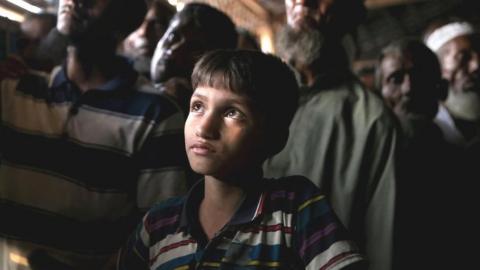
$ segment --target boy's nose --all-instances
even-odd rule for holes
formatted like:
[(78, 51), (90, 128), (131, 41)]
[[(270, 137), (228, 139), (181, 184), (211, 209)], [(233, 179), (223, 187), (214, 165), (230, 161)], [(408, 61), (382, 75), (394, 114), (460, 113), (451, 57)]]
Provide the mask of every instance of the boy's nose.
[(205, 115), (199, 122), (196, 129), (196, 136), (206, 139), (217, 139), (219, 133), (218, 128), (219, 130), (219, 124), (215, 117), (210, 115)]

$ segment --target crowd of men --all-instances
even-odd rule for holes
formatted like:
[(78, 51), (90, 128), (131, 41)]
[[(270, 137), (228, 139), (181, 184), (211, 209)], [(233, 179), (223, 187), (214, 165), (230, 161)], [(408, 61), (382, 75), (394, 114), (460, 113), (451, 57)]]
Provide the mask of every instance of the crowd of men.
[[(163, 0), (100, 0), (84, 1), (60, 0), (56, 20), (51, 16), (32, 16), (23, 23), (19, 53), (0, 64), (0, 215), (0, 244), (5, 251), (0, 256), (0, 268), (7, 270), (21, 269), (5, 254), (18, 254), (32, 270), (65, 269), (110, 269), (115, 266), (116, 255), (147, 210), (156, 203), (175, 196), (185, 195), (199, 178), (188, 163), (183, 130), (193, 91), (191, 77), (196, 62), (205, 52), (239, 48), (239, 29), (225, 13), (204, 3), (189, 3), (178, 13)], [(474, 25), (460, 18), (443, 18), (428, 25), (422, 38), (397, 40), (385, 47), (378, 57), (374, 90), (368, 90), (351, 71), (351, 59), (344, 47), (345, 37), (364, 21), (367, 12), (363, 0), (285, 0), (286, 22), (277, 34), (276, 55), (289, 65), (298, 79), (300, 100), (288, 132), (279, 132), (270, 140), (281, 142), (277, 154), (263, 163), (263, 174), (267, 179), (299, 174), (310, 179), (326, 196), (337, 216), (368, 261), (370, 270), (460, 268), (474, 258), (465, 244), (474, 234), (472, 213), (476, 204), (472, 183), (478, 178), (477, 161), (480, 156), (480, 33)]]

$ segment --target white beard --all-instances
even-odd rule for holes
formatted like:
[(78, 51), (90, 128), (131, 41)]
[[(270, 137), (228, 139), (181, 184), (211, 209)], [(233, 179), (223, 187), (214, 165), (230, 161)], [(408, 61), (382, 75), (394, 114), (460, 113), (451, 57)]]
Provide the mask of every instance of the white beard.
[(453, 91), (449, 91), (449, 94), (446, 101), (445, 100), (445, 105), (453, 116), (460, 119), (471, 121), (480, 121), (480, 96), (476, 93), (473, 92), (455, 93)]

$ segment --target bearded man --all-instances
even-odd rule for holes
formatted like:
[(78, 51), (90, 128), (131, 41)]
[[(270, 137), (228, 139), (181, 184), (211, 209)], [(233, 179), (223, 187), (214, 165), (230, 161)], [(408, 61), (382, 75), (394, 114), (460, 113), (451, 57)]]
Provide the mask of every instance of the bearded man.
[(379, 97), (363, 88), (350, 70), (349, 58), (343, 46), (345, 37), (364, 19), (366, 11), (363, 0), (285, 0), (287, 19), (288, 24), (280, 35), (279, 55), (295, 68), (304, 87), (301, 91), (300, 103), (291, 125), (289, 139), (283, 151), (264, 163), (266, 177), (296, 174), (305, 175), (320, 187), (329, 197), (335, 211), (369, 259), (371, 270), (385, 270), (392, 269), (393, 235), (396, 186), (395, 158), (397, 139), (397, 129), (392, 115)]

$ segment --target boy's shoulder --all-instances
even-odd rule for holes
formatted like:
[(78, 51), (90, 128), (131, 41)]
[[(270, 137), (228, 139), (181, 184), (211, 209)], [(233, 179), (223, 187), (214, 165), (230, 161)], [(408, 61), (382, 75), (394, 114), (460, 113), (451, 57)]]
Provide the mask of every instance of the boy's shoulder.
[(307, 178), (303, 176), (297, 175), (292, 176), (284, 177), (276, 179), (268, 179), (267, 182), (267, 188), (266, 188), (269, 199), (270, 202), (280, 203), (280, 201), (289, 201), (288, 205), (297, 209), (301, 205), (310, 200), (320, 200), (325, 197), (322, 193), (320, 189), (311, 181)]
[(143, 222), (146, 230), (150, 233), (156, 232), (158, 234), (163, 234), (174, 231), (177, 229), (180, 219), (184, 203), (185, 203), (185, 197), (174, 197), (169, 199), (159, 202), (153, 205), (147, 212), (144, 217)]
[(312, 181), (304, 176), (300, 175), (291, 175), (293, 176), (288, 176), (275, 179), (267, 179), (268, 188), (272, 190), (283, 190), (293, 192), (303, 192), (310, 191), (319, 192), (319, 190)]
[(174, 197), (155, 203), (148, 211), (149, 214), (152, 215), (164, 212), (169, 211), (169, 212), (178, 210), (181, 211), (187, 197), (183, 196), (176, 196), (178, 197)]

